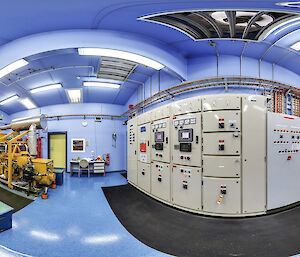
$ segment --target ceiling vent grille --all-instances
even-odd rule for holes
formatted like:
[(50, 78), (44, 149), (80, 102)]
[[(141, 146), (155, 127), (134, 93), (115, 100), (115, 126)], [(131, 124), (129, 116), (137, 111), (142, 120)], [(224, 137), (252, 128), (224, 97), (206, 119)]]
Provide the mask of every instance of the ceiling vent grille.
[(134, 70), (136, 68), (137, 64), (137, 63), (121, 59), (108, 57), (102, 57), (100, 60), (98, 68), (97, 77), (98, 78), (105, 79), (109, 79), (121, 81), (125, 81)]

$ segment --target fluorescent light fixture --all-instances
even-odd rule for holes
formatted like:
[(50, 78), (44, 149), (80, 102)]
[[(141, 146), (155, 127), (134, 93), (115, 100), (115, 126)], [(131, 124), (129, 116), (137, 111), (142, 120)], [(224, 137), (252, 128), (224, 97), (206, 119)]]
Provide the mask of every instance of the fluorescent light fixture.
[(295, 49), (293, 50), (299, 51), (300, 49), (300, 41), (298, 41), (298, 42), (290, 46), (290, 48)]
[(89, 55), (102, 56), (118, 58), (127, 60), (142, 64), (157, 70), (164, 68), (164, 66), (158, 62), (143, 56), (136, 54), (128, 52), (117, 50), (112, 49), (96, 48), (78, 48), (78, 53), (81, 55)]
[(50, 90), (55, 89), (61, 88), (63, 86), (60, 84), (52, 84), (50, 85), (45, 86), (32, 89), (30, 91), (32, 94), (41, 92)]
[(15, 95), (13, 96), (8, 98), (0, 102), (0, 105), (4, 105), (19, 98), (17, 95)]
[(15, 70), (16, 70), (28, 64), (28, 62), (23, 59), (21, 59), (8, 65), (2, 69), (0, 71), (0, 78), (1, 78), (14, 71)]
[(22, 99), (21, 99), (18, 101), (28, 109), (32, 109), (38, 107), (28, 98), (24, 98)]
[(83, 86), (88, 87), (95, 87), (110, 88), (120, 88), (120, 85), (118, 84), (103, 82), (83, 82)]
[(70, 103), (80, 103), (82, 99), (82, 90), (80, 89), (66, 89), (66, 92)]

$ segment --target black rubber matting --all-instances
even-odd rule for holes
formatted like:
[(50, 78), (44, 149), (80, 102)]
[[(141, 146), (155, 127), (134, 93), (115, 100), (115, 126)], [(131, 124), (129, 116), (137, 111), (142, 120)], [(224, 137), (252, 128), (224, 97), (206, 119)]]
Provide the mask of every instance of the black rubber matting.
[(32, 202), (33, 200), (20, 196), (22, 195), (14, 194), (14, 193), (4, 189), (0, 187), (0, 201), (14, 208), (13, 214), (26, 206)]
[(163, 252), (178, 256), (216, 257), (231, 256), (238, 256), (281, 257), (294, 255), (300, 253), (300, 206), (285, 212), (265, 216), (250, 218), (215, 218), (198, 215), (178, 210), (157, 201), (139, 191), (129, 184), (120, 186), (103, 188), (104, 193), (112, 209), (119, 220), (128, 231), (139, 240), (145, 244), (153, 248)]
[(127, 172), (123, 173), (119, 173), (126, 179), (127, 179)]

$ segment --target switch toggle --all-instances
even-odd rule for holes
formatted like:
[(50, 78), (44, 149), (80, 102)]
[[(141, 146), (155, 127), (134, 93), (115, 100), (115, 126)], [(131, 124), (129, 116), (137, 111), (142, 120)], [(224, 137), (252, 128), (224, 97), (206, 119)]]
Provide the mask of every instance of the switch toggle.
[(224, 151), (225, 149), (225, 147), (224, 140), (219, 140), (219, 151)]
[(183, 187), (184, 189), (188, 189), (188, 183), (187, 185), (188, 182), (187, 181), (183, 181)]
[(219, 119), (219, 128), (221, 129), (225, 128), (225, 126), (224, 119)]

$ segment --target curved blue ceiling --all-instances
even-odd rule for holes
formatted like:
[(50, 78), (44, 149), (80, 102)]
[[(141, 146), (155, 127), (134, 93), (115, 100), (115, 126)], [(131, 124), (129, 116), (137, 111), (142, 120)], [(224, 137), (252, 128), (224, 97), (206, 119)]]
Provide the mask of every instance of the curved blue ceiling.
[[(138, 20), (142, 16), (169, 11), (221, 9), (268, 10), (300, 13), (300, 8), (287, 7), (276, 5), (277, 1), (272, 0), (218, 1), (147, 0), (137, 1), (111, 0), (98, 1), (94, 0), (54, 0), (50, 2), (31, 0), (11, 0), (1, 4), (0, 29), (0, 68), (16, 60), (25, 57), (29, 64), (11, 75), (0, 79), (0, 101), (14, 94), (29, 97), (38, 107), (69, 102), (63, 89), (74, 88), (82, 88), (82, 81), (89, 80), (89, 76), (94, 76), (99, 64), (100, 57), (86, 56), (79, 56), (76, 48), (81, 46), (108, 47), (139, 53), (161, 62), (185, 79), (187, 66), (187, 59), (216, 54), (214, 47), (210, 46), (209, 41), (194, 41), (183, 33), (165, 26), (144, 21)], [(288, 23), (273, 31), (261, 42), (247, 42), (236, 40), (214, 40), (219, 54), (240, 56), (244, 49), (244, 56), (259, 59), (263, 56), (263, 60), (272, 63), (276, 62), (280, 65), (300, 75), (299, 62), (299, 53), (290, 49), (291, 45), (300, 40), (300, 19)], [(142, 85), (156, 71), (139, 64), (135, 71), (119, 89), (106, 89), (84, 88), (83, 102), (98, 102), (118, 104), (124, 105), (138, 87)], [(32, 95), (28, 93), (30, 89), (54, 83), (62, 83), (63, 88)], [(23, 106), (16, 101), (6, 105), (0, 106), (0, 109), (8, 113), (12, 113), (24, 110)]]

